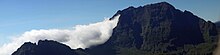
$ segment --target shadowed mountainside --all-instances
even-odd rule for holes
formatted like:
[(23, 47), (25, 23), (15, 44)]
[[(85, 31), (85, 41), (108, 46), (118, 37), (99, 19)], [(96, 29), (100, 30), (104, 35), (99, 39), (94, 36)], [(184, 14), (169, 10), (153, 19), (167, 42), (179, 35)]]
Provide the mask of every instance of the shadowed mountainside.
[(220, 55), (220, 40), (219, 42), (220, 38), (219, 39), (220, 35), (220, 21), (219, 21), (215, 22), (215, 23), (217, 27), (218, 35), (218, 45), (217, 43), (218, 46), (215, 51), (214, 54), (216, 55)]
[(215, 23), (217, 27), (220, 27), (220, 21), (218, 21)]
[[(48, 50), (55, 50), (53, 51), (58, 53), (56, 54), (67, 55), (137, 55), (152, 54), (156, 55), (167, 54), (171, 54), (192, 55), (203, 55), (212, 54), (216, 47), (217, 41), (217, 37), (218, 33), (215, 24), (209, 21), (206, 21), (198, 17), (192, 13), (188, 11), (181, 11), (177, 9), (170, 4), (166, 2), (162, 2), (158, 3), (142, 6), (136, 8), (131, 6), (123, 10), (119, 10), (113, 17), (119, 14), (121, 15), (119, 19), (118, 25), (113, 29), (113, 33), (109, 40), (103, 44), (84, 49), (72, 49), (71, 51), (69, 47), (62, 48), (64, 47), (49, 48), (47, 50), (49, 51), (43, 51), (45, 50), (40, 48), (45, 46), (45, 45), (37, 44), (39, 45), (29, 43), (28, 47), (27, 45), (26, 47), (27, 43), (26, 43), (16, 51), (12, 54), (15, 55), (24, 55), (28, 54), (37, 55), (52, 55), (50, 54), (55, 55)], [(54, 46), (53, 44), (49, 43), (45, 44), (46, 47), (47, 45)], [(62, 50), (63, 51), (67, 52), (68, 54), (63, 54)], [(38, 46), (36, 47), (31, 47), (33, 46)], [(61, 49), (62, 51), (60, 52), (59, 52)], [(30, 52), (33, 51), (34, 53)], [(46, 52), (48, 53), (43, 53)]]

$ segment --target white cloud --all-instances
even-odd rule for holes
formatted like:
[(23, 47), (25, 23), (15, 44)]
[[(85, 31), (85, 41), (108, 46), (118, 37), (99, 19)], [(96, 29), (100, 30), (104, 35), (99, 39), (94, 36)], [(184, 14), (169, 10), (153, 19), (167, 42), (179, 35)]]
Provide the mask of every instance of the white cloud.
[(101, 44), (107, 41), (111, 35), (113, 30), (113, 28), (117, 26), (118, 18), (121, 16), (119, 15), (117, 16), (115, 16), (113, 20), (107, 20), (107, 19), (101, 22), (94, 23), (86, 25), (77, 25), (71, 29), (55, 29), (43, 30), (45, 29), (39, 30), (34, 30), (28, 31), (19, 36), (20, 37), (13, 38), (11, 43), (5, 44), (1, 47), (0, 48), (0, 55), (10, 55), (25, 42), (37, 42), (38, 40), (42, 40), (46, 39), (51, 40), (55, 40), (59, 42), (63, 43), (69, 46), (73, 49), (80, 48), (85, 48), (89, 47), (93, 45)]

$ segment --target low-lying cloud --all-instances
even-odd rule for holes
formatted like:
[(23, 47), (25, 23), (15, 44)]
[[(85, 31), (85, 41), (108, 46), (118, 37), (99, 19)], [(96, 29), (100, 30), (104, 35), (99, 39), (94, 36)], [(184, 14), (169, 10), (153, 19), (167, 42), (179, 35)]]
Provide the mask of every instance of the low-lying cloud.
[(54, 40), (63, 43), (69, 46), (73, 49), (80, 48), (86, 48), (95, 45), (101, 44), (107, 41), (112, 34), (113, 28), (115, 28), (116, 27), (118, 22), (118, 17), (119, 19), (120, 15), (116, 15), (118, 16), (113, 17), (113, 20), (109, 20), (107, 19), (101, 22), (94, 23), (86, 25), (77, 25), (71, 29), (53, 29), (43, 30), (45, 29), (38, 30), (34, 30), (28, 31), (24, 33), (18, 37), (13, 38), (11, 43), (5, 44), (1, 47), (0, 48), (0, 55), (10, 55), (15, 51), (25, 42), (37, 42), (39, 40), (45, 40), (43, 39)]

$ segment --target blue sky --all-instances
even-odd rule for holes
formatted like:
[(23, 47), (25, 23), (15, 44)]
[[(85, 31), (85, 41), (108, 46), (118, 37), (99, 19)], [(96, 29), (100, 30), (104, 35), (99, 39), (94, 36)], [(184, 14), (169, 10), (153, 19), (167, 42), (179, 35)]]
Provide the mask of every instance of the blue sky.
[[(75, 25), (80, 24), (87, 24), (96, 22), (101, 21), (106, 17), (110, 17), (115, 14), (116, 10), (121, 10), (128, 7), (129, 6), (134, 6), (136, 7), (158, 2), (160, 2), (160, 0), (110, 0), (61, 0), (0, 0), (0, 46), (4, 43), (10, 42), (10, 38), (14, 36), (20, 35), (26, 31), (29, 31), (33, 29), (51, 29), (55, 28), (62, 29), (71, 28)], [(205, 0), (192, 0), (194, 1), (188, 0), (177, 0), (179, 1), (173, 0), (167, 0), (167, 1), (178, 9), (182, 10), (188, 10), (195, 14), (196, 15), (206, 20), (210, 20), (214, 22), (215, 22), (220, 19), (220, 9), (219, 4), (220, 6), (220, 0), (211, 1)]]

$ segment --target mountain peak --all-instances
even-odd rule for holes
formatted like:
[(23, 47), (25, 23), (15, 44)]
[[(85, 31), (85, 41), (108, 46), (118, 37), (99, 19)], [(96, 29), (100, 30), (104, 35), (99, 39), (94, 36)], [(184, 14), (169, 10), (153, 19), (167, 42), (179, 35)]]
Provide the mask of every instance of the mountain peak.
[(166, 2), (158, 2), (160, 3), (149, 4), (142, 6), (137, 7), (129, 6), (128, 8), (121, 10), (120, 10), (115, 14), (128, 11), (136, 9), (142, 9), (146, 10), (151, 9), (155, 9), (166, 10), (175, 9), (175, 7), (170, 4)]
[(27, 46), (32, 45), (36, 45), (36, 43), (26, 42), (22, 45)]
[[(119, 14), (130, 12), (134, 12), (139, 11), (145, 12), (153, 9), (164, 10), (173, 10), (176, 8), (167, 2), (158, 2), (160, 3), (149, 4), (142, 6), (137, 7), (131, 6), (129, 6), (129, 7), (122, 10), (118, 10), (114, 16), (113, 14), (113, 17)], [(110, 21), (112, 19), (111, 17)]]
[(165, 7), (174, 8), (174, 6), (167, 2), (158, 2), (160, 3), (155, 3), (148, 5), (144, 5), (147, 6), (154, 6)]

